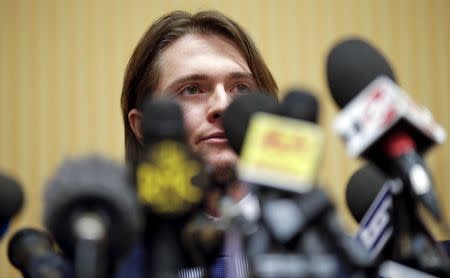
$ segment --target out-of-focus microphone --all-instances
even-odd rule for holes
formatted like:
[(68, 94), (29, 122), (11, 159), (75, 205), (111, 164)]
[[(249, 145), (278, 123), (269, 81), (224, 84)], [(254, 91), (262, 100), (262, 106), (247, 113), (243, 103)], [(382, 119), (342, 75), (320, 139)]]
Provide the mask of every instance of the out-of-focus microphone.
[(19, 183), (10, 177), (7, 176), (0, 173), (0, 240), (6, 232), (8, 228), (10, 219), (19, 212), (23, 205), (23, 192)]
[(258, 112), (265, 112), (270, 113), (276, 110), (277, 104), (276, 99), (269, 95), (261, 92), (254, 92), (249, 94), (243, 95), (234, 100), (227, 108), (224, 113), (223, 122), (224, 131), (231, 147), (235, 150), (237, 154), (241, 154), (243, 144), (250, 121), (253, 115)]
[(145, 273), (151, 277), (177, 277), (179, 272), (193, 264), (189, 255), (190, 247), (197, 247), (196, 243), (191, 242), (187, 243), (183, 240), (193, 240), (186, 226), (188, 222), (194, 214), (199, 211), (204, 199), (204, 194), (209, 184), (208, 171), (200, 159), (194, 155), (186, 144), (183, 117), (181, 109), (175, 101), (168, 99), (156, 99), (147, 101), (144, 105), (141, 126), (143, 134), (143, 151), (142, 158), (135, 167), (135, 181), (138, 198), (145, 211), (146, 221), (145, 236), (144, 240), (147, 263), (145, 267)]
[(141, 226), (141, 212), (135, 194), (127, 182), (126, 169), (120, 165), (97, 155), (93, 155), (80, 158), (65, 160), (56, 172), (50, 179), (47, 185), (44, 198), (45, 207), (44, 212), (44, 223), (63, 251), (73, 260), (76, 277), (109, 277), (114, 273), (118, 263), (128, 252), (135, 243)]
[(59, 254), (56, 252), (53, 241), (50, 236), (46, 232), (30, 228), (26, 228), (20, 230), (13, 235), (9, 242), (8, 249), (8, 256), (11, 263), (13, 265), (20, 270), (24, 277), (35, 278), (68, 278), (73, 276), (71, 265)]
[(320, 113), (319, 108), (319, 104), (317, 99), (314, 94), (305, 89), (295, 89), (295, 88), (287, 91), (286, 95), (276, 110), (276, 114), (282, 116), (318, 124), (318, 118)]
[[(342, 227), (337, 223), (332, 204), (320, 190), (312, 189), (316, 182), (316, 176), (322, 149), (322, 133), (316, 124), (318, 116), (318, 102), (312, 94), (302, 89), (289, 92), (281, 104), (267, 113), (249, 113), (250, 120), (241, 120), (249, 123), (241, 142), (241, 156), (238, 167), (238, 177), (251, 184), (260, 202), (261, 214), (260, 225), (247, 240), (247, 253), (252, 262), (252, 268), (257, 277), (294, 277), (317, 274), (320, 268), (312, 267), (307, 258), (299, 256), (299, 237), (307, 231), (309, 235), (320, 236), (325, 235), (334, 239), (322, 244), (321, 256), (330, 258), (331, 250), (336, 248), (345, 253), (345, 261), (358, 267), (365, 267), (369, 263), (363, 255), (364, 251), (361, 247), (355, 246), (353, 241), (343, 233)], [(332, 275), (337, 273), (337, 258), (329, 260), (330, 264), (328, 270), (323, 272)], [(232, 114), (225, 112), (224, 122), (238, 122), (238, 119), (229, 119), (240, 114), (234, 110)], [(245, 99), (236, 99), (235, 102), (246, 100), (251, 107), (251, 94)], [(230, 107), (240, 107), (231, 103)], [(233, 129), (233, 124), (227, 126)]]
[[(304, 117), (306, 120), (300, 119), (297, 114), (301, 113), (294, 107), (298, 105), (302, 106), (304, 102), (311, 103), (310, 98), (300, 94), (289, 94), (286, 101), (278, 107), (274, 101), (268, 97), (261, 94), (249, 94), (238, 98), (230, 104), (229, 108), (225, 111), (223, 120), (225, 133), (230, 142), (234, 142), (234, 149), (240, 151), (240, 160), (237, 166), (238, 178), (245, 182), (262, 186), (266, 184), (270, 187), (276, 186), (283, 190), (302, 192), (308, 191), (314, 183), (318, 164), (321, 154), (322, 134), (318, 126), (308, 121), (308, 118), (313, 119), (316, 115)], [(318, 106), (311, 106), (302, 113), (314, 114), (314, 109)], [(293, 114), (287, 117), (281, 112)]]
[(444, 267), (448, 265), (447, 256), (440, 247), (432, 241), (426, 240), (431, 237), (427, 229), (420, 221), (416, 221), (415, 225), (422, 234), (417, 234), (412, 237), (412, 252), (414, 255), (414, 261), (406, 261), (396, 255), (397, 250), (395, 244), (392, 240), (396, 236), (393, 223), (393, 192), (397, 191), (402, 185), (401, 179), (390, 179), (373, 165), (367, 164), (353, 174), (348, 183), (346, 193), (347, 204), (352, 214), (359, 223), (359, 228), (355, 235), (356, 240), (359, 242), (368, 250), (371, 257), (376, 258), (380, 261), (387, 259), (399, 260), (412, 266), (434, 274), (448, 276), (449, 270)]
[(372, 165), (368, 164), (355, 171), (350, 178), (347, 184), (346, 191), (346, 203), (352, 215), (357, 222), (361, 222), (361, 221), (385, 183), (390, 180), (377, 168)]
[(329, 88), (332, 96), (337, 104), (344, 108), (335, 121), (334, 128), (346, 144), (348, 152), (353, 156), (363, 156), (385, 172), (392, 176), (397, 176), (401, 178), (405, 186), (409, 186), (411, 193), (417, 199), (428, 209), (435, 218), (440, 219), (441, 215), (433, 188), (432, 178), (422, 158), (421, 154), (434, 144), (444, 142), (446, 135), (444, 129), (434, 121), (428, 110), (415, 104), (402, 89), (395, 84), (394, 74), (387, 60), (374, 48), (364, 41), (356, 39), (348, 39), (335, 46), (329, 54), (327, 60), (327, 75)]
[(385, 175), (374, 166), (367, 164), (355, 172), (349, 180), (346, 190), (346, 199), (347, 205), (352, 215), (360, 225), (355, 237), (369, 252), (372, 258), (376, 258), (382, 253), (393, 233), (392, 222), (392, 208), (393, 202), (392, 191), (393, 187), (398, 186), (398, 181), (388, 179)]

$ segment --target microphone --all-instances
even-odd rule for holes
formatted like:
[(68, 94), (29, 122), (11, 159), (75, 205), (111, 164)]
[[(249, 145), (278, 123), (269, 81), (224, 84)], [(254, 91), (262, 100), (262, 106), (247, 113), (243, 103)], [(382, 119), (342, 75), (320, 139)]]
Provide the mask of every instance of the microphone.
[(84, 157), (65, 160), (53, 176), (49, 179), (44, 196), (44, 223), (63, 251), (74, 261), (75, 275), (79, 277), (108, 277), (113, 274), (119, 260), (125, 256), (136, 241), (141, 224), (141, 214), (135, 195), (126, 180), (126, 169), (113, 161), (108, 160), (98, 155), (90, 155)]
[[(311, 263), (316, 256), (310, 248), (302, 248), (309, 243), (301, 239), (304, 235), (321, 238), (318, 242), (322, 243), (320, 255), (329, 259), (325, 276), (337, 273), (337, 258), (330, 255), (332, 249), (340, 250), (343, 254), (344, 261), (357, 268), (367, 267), (370, 263), (363, 249), (344, 233), (342, 227), (337, 223), (332, 204), (323, 192), (312, 188), (316, 183), (315, 179), (322, 148), (322, 133), (316, 124), (318, 117), (318, 102), (312, 94), (303, 90), (292, 90), (286, 97), (281, 104), (269, 110), (272, 114), (264, 113), (246, 113), (251, 119), (240, 119), (241, 122), (248, 122), (248, 129), (241, 131), (246, 134), (240, 137), (241, 155), (238, 167), (238, 177), (251, 184), (253, 190), (259, 198), (262, 216), (257, 220), (257, 228), (247, 236), (247, 255), (251, 258), (253, 272), (259, 277), (270, 277), (274, 275), (290, 277), (305, 275), (312, 275), (320, 273), (320, 267), (314, 267)], [(229, 105), (235, 109), (232, 113), (225, 111), (224, 123), (239, 123), (237, 107), (245, 107), (251, 111), (259, 111), (252, 106), (252, 94), (243, 98), (239, 98)], [(233, 128), (233, 124), (225, 125), (225, 134), (234, 134), (226, 129)], [(308, 256), (302, 256), (298, 251), (306, 251)], [(331, 238), (323, 244), (323, 238)], [(244, 101), (246, 105), (238, 103)], [(298, 164), (302, 167), (295, 168)]]
[(10, 177), (7, 176), (0, 173), (0, 236), (0, 240), (6, 232), (8, 228), (10, 219), (16, 214), (20, 211), (23, 205), (23, 198), (24, 200), (23, 192), (19, 183)]
[(31, 228), (25, 228), (16, 232), (10, 240), (8, 246), (8, 256), (11, 264), (21, 271), (24, 277), (35, 278), (66, 278), (73, 277), (72, 269), (68, 262), (59, 254), (55, 250), (53, 241), (49, 235), (45, 232)]
[[(302, 105), (311, 100), (302, 96), (290, 96), (279, 108), (273, 100), (261, 94), (249, 94), (238, 98), (230, 104), (229, 108), (225, 111), (223, 119), (225, 133), (230, 142), (234, 142), (234, 149), (240, 151), (240, 158), (237, 168), (237, 175), (241, 181), (262, 186), (278, 187), (283, 190), (288, 190), (294, 192), (307, 192), (313, 184), (315, 179), (323, 142), (323, 136), (320, 128), (311, 122), (284, 116), (276, 115), (282, 110), (286, 113), (296, 110), (290, 106)], [(311, 109), (318, 106), (313, 106), (308, 110), (302, 111), (308, 113), (315, 112)], [(312, 116), (306, 116), (306, 120)], [(294, 118), (298, 116), (293, 114)]]
[(265, 112), (270, 113), (276, 110), (277, 105), (277, 101), (270, 95), (260, 92), (253, 92), (253, 93), (242, 95), (235, 99), (226, 109), (223, 116), (223, 123), (224, 131), (230, 145), (237, 154), (240, 154), (249, 124), (252, 117), (256, 112)]
[[(209, 185), (209, 168), (203, 166), (202, 161), (193, 154), (185, 142), (185, 133), (181, 108), (176, 102), (170, 99), (157, 99), (147, 101), (143, 107), (143, 116), (141, 124), (141, 129), (143, 133), (143, 153), (140, 160), (135, 166), (135, 182), (138, 198), (145, 212), (146, 219), (144, 243), (147, 263), (145, 267), (145, 271), (149, 277), (177, 277), (179, 272), (192, 264), (189, 252), (197, 254), (197, 249), (193, 250), (197, 245), (190, 236), (190, 227), (186, 227), (188, 222), (196, 212), (200, 210), (204, 200), (204, 193)], [(198, 255), (193, 259), (199, 259)]]
[[(416, 229), (421, 231), (424, 234), (415, 234), (412, 239), (411, 250), (413, 257), (405, 259), (397, 254), (398, 250), (394, 240), (398, 240), (402, 237), (394, 230), (393, 207), (394, 197), (393, 193), (403, 186), (400, 179), (394, 180), (390, 179), (375, 167), (373, 165), (367, 164), (355, 172), (351, 177), (348, 183), (346, 193), (347, 205), (355, 219), (360, 223), (359, 228), (355, 235), (356, 240), (362, 244), (369, 252), (371, 258), (378, 258), (378, 262), (384, 259), (393, 259), (434, 274), (449, 276), (447, 256), (434, 241), (425, 226), (419, 221), (415, 222)], [(384, 268), (382, 264), (380, 271)], [(405, 245), (405, 243), (399, 243)]]
[(386, 175), (377, 168), (370, 164), (366, 164), (355, 172), (351, 176), (347, 184), (346, 191), (346, 204), (353, 217), (357, 222), (361, 222), (364, 216), (367, 212), (378, 194), (384, 186), (385, 182), (391, 182)]
[(402, 89), (396, 86), (394, 73), (386, 59), (374, 48), (364, 41), (356, 39), (349, 39), (338, 44), (332, 49), (327, 58), (327, 76), (329, 89), (334, 100), (340, 107), (344, 107), (334, 123), (334, 128), (346, 144), (348, 152), (353, 156), (362, 156), (391, 176), (400, 177), (407, 188), (413, 196), (427, 208), (436, 219), (440, 219), (441, 215), (433, 188), (432, 178), (422, 158), (421, 154), (434, 144), (444, 142), (446, 135), (442, 127), (435, 122), (428, 110), (415, 104)]
[(396, 187), (401, 186), (400, 181), (390, 180), (380, 171), (372, 165), (367, 164), (355, 172), (348, 181), (346, 192), (346, 203), (352, 215), (356, 221), (360, 223), (359, 228), (355, 235), (356, 240), (360, 242), (369, 252), (371, 257), (375, 258), (380, 256), (383, 251), (392, 237), (393, 230), (392, 225), (392, 208), (393, 202), (392, 189)]
[(283, 100), (278, 106), (276, 110), (276, 114), (282, 116), (286, 117), (305, 121), (310, 122), (316, 124), (318, 123), (319, 108), (319, 104), (314, 94), (305, 89), (298, 89), (294, 88), (287, 91), (286, 95)]

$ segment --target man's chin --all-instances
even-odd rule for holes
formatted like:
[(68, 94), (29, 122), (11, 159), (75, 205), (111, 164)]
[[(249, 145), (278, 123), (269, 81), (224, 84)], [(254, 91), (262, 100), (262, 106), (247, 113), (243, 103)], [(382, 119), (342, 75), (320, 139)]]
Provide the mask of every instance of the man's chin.
[(226, 184), (231, 183), (235, 181), (235, 168), (237, 161), (237, 157), (233, 154), (230, 155), (218, 156), (207, 158), (206, 160), (209, 165), (212, 169), (212, 174), (215, 181), (219, 183)]

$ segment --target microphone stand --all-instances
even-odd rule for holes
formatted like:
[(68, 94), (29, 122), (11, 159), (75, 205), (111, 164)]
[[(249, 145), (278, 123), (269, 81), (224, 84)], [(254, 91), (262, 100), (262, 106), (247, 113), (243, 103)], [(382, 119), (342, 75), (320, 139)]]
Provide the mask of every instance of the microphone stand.
[(393, 194), (393, 209), (392, 214), (393, 232), (393, 236), (391, 240), (391, 244), (392, 248), (390, 254), (390, 259), (420, 270), (440, 277), (445, 276), (450, 276), (450, 265), (448, 255), (440, 250), (432, 236), (419, 217), (417, 209), (417, 202), (413, 194), (410, 179), (402, 175), (401, 182), (392, 183), (391, 190)]

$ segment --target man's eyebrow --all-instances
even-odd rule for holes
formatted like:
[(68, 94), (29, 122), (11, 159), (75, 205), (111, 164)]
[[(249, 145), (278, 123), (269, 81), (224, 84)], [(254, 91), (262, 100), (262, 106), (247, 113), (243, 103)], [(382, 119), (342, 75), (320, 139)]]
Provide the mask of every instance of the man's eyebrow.
[(254, 77), (252, 73), (250, 72), (233, 72), (229, 74), (230, 77), (238, 79), (240, 78), (253, 79), (254, 79)]
[(205, 80), (209, 77), (205, 74), (189, 74), (191, 75), (184, 76), (177, 79), (172, 82), (170, 86), (171, 86), (182, 83), (189, 81), (198, 80)]
[[(169, 87), (171, 87), (178, 84), (184, 83), (190, 81), (200, 81), (209, 79), (207, 74), (191, 74), (179, 78), (170, 83)], [(250, 79), (254, 80), (254, 77), (252, 73), (248, 72), (232, 72), (228, 74), (229, 79), (230, 78), (237, 79)]]

